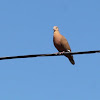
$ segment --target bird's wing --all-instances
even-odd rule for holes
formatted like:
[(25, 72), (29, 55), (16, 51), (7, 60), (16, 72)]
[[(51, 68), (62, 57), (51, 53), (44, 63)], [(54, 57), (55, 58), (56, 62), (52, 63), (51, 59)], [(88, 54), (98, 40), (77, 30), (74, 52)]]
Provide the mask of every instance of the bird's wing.
[(62, 46), (65, 50), (66, 51), (70, 50), (71, 53), (71, 49), (68, 42), (64, 36), (62, 36), (61, 40), (61, 44)]
[[(62, 47), (65, 51), (69, 51), (69, 49), (71, 53), (71, 49), (68, 43), (68, 42), (64, 36), (62, 36), (61, 43)], [(74, 66), (75, 62), (72, 55), (66, 55), (64, 56), (68, 57), (69, 60)]]

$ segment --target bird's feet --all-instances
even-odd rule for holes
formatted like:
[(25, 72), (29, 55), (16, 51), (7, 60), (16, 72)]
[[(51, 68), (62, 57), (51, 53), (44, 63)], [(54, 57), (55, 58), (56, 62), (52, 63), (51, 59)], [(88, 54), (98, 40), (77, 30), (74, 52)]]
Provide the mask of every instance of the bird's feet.
[[(55, 53), (54, 54), (58, 55), (62, 55), (66, 52), (64, 51)], [(69, 49), (68, 52), (71, 52)]]
[(62, 54), (66, 52), (64, 51), (62, 52), (58, 52), (53, 54), (60, 55), (64, 55)]
[(61, 55), (65, 53), (65, 51), (64, 51), (58, 53)]

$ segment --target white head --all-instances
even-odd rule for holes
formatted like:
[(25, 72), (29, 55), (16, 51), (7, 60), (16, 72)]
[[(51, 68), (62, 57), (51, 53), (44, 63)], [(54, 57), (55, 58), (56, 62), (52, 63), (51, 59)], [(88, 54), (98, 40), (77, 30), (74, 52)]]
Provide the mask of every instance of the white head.
[(59, 31), (59, 28), (56, 26), (54, 26), (53, 29), (55, 31)]

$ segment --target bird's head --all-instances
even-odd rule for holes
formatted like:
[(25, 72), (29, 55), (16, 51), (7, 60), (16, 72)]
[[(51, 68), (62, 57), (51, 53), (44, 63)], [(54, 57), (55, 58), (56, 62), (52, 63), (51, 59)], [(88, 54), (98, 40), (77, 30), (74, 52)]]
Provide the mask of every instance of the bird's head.
[(60, 29), (56, 26), (54, 26), (53, 29), (54, 31), (58, 31)]

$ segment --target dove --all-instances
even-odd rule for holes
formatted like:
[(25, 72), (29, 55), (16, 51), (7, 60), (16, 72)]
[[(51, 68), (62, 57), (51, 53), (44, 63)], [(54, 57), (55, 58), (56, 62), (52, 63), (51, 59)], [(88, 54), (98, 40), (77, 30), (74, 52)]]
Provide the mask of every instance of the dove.
[[(53, 37), (53, 41), (54, 45), (59, 52), (71, 52), (71, 49), (67, 40), (64, 36), (60, 34), (59, 30), (60, 29), (56, 26), (53, 27), (54, 32)], [(72, 55), (65, 55), (69, 60), (71, 63), (72, 64), (74, 65), (75, 63), (74, 59)]]

